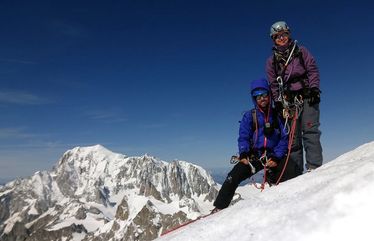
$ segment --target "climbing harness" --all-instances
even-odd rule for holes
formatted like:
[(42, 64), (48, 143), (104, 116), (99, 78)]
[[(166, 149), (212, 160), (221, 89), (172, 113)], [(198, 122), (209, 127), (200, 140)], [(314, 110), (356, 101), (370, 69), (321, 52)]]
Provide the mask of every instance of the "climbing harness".
[[(290, 127), (289, 121), (290, 119), (295, 120), (299, 118), (302, 112), (304, 100), (302, 95), (287, 96), (285, 93), (285, 88), (283, 79), (287, 68), (294, 53), (297, 46), (297, 40), (295, 40), (292, 48), (286, 61), (282, 71), (280, 75), (276, 79), (278, 86), (278, 91), (279, 95), (277, 101), (281, 103), (283, 107), (282, 115), (284, 119), (284, 130), (288, 135), (291, 133), (292, 125)], [(300, 61), (304, 66), (304, 62), (301, 54), (300, 56)], [(305, 86), (305, 85), (302, 81), (302, 85)], [(287, 80), (290, 76), (289, 73)]]

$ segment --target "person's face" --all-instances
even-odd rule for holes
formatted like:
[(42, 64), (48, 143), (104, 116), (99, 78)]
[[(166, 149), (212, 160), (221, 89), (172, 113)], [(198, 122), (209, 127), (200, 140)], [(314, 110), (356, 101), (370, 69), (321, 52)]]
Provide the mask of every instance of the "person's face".
[(274, 35), (273, 37), (274, 43), (278, 46), (284, 46), (288, 43), (289, 39), (289, 32), (283, 31), (282, 32), (278, 32), (280, 33)]
[(269, 104), (269, 99), (270, 101), (269, 94), (267, 93), (266, 93), (259, 95), (255, 96), (257, 104), (260, 108), (266, 108)]

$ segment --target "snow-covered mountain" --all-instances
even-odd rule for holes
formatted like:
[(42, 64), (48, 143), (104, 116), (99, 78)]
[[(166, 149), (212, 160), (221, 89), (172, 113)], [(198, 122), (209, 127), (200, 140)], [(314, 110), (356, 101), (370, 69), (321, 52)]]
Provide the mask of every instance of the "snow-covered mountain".
[(196, 240), (213, 241), (224, 240), (247, 241), (331, 241), (335, 240), (344, 241), (358, 240), (363, 241), (373, 240), (372, 230), (374, 207), (374, 142), (371, 142), (343, 155), (315, 170), (276, 186), (266, 188), (262, 193), (251, 186), (239, 187), (238, 191), (242, 196), (243, 200), (232, 206), (215, 214), (184, 227), (157, 239), (161, 241), (189, 241)]
[(200, 167), (183, 161), (175, 161), (168, 163), (147, 155), (139, 157), (128, 157), (124, 155), (114, 153), (99, 145), (89, 147), (78, 147), (68, 151), (64, 154), (52, 171), (46, 171), (38, 172), (29, 178), (15, 180), (0, 188), (0, 241), (23, 240), (31, 241), (54, 240), (151, 240), (157, 237), (162, 232), (189, 219), (193, 219), (202, 214), (209, 212), (217, 192), (218, 187), (208, 173)]

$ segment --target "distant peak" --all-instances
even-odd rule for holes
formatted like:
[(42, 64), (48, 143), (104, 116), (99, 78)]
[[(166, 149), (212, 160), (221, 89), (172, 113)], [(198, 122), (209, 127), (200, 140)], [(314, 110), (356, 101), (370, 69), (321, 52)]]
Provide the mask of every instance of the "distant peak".
[(143, 155), (139, 157), (144, 158), (151, 159), (155, 159), (157, 158), (147, 153), (146, 153)]
[(65, 152), (63, 156), (60, 160), (58, 166), (62, 165), (62, 164), (67, 162), (70, 163), (77, 162), (81, 162), (87, 160), (91, 160), (92, 163), (96, 163), (96, 164), (101, 162), (104, 160), (108, 161), (126, 158), (126, 156), (122, 154), (116, 153), (113, 152), (103, 146), (99, 144), (96, 145), (88, 146), (83, 147), (79, 146), (69, 150)]
[(96, 153), (94, 154), (111, 155), (116, 154), (102, 145), (100, 144), (95, 144), (97, 145), (87, 146), (78, 146), (66, 152), (68, 153), (72, 153), (86, 155)]
[(100, 144), (95, 144), (97, 145), (87, 146), (80, 147), (82, 146), (80, 146), (73, 148), (73, 150), (88, 151), (108, 151), (110, 150), (104, 147), (104, 146)]

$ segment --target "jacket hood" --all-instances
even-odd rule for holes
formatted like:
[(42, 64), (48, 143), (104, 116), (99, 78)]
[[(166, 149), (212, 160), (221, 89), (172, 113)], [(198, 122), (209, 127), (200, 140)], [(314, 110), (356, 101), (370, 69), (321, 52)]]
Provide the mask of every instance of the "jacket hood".
[(267, 80), (263, 78), (259, 79), (258, 79), (251, 82), (251, 96), (253, 92), (256, 89), (264, 89), (268, 91), (270, 91), (270, 88)]
[(268, 91), (269, 95), (270, 96), (271, 96), (270, 92), (270, 88), (267, 80), (263, 78), (259, 79), (258, 79), (251, 82), (251, 92), (252, 100), (255, 106), (257, 107), (257, 103), (255, 98), (254, 98), (252, 94), (253, 94), (254, 90), (259, 89), (264, 89)]

